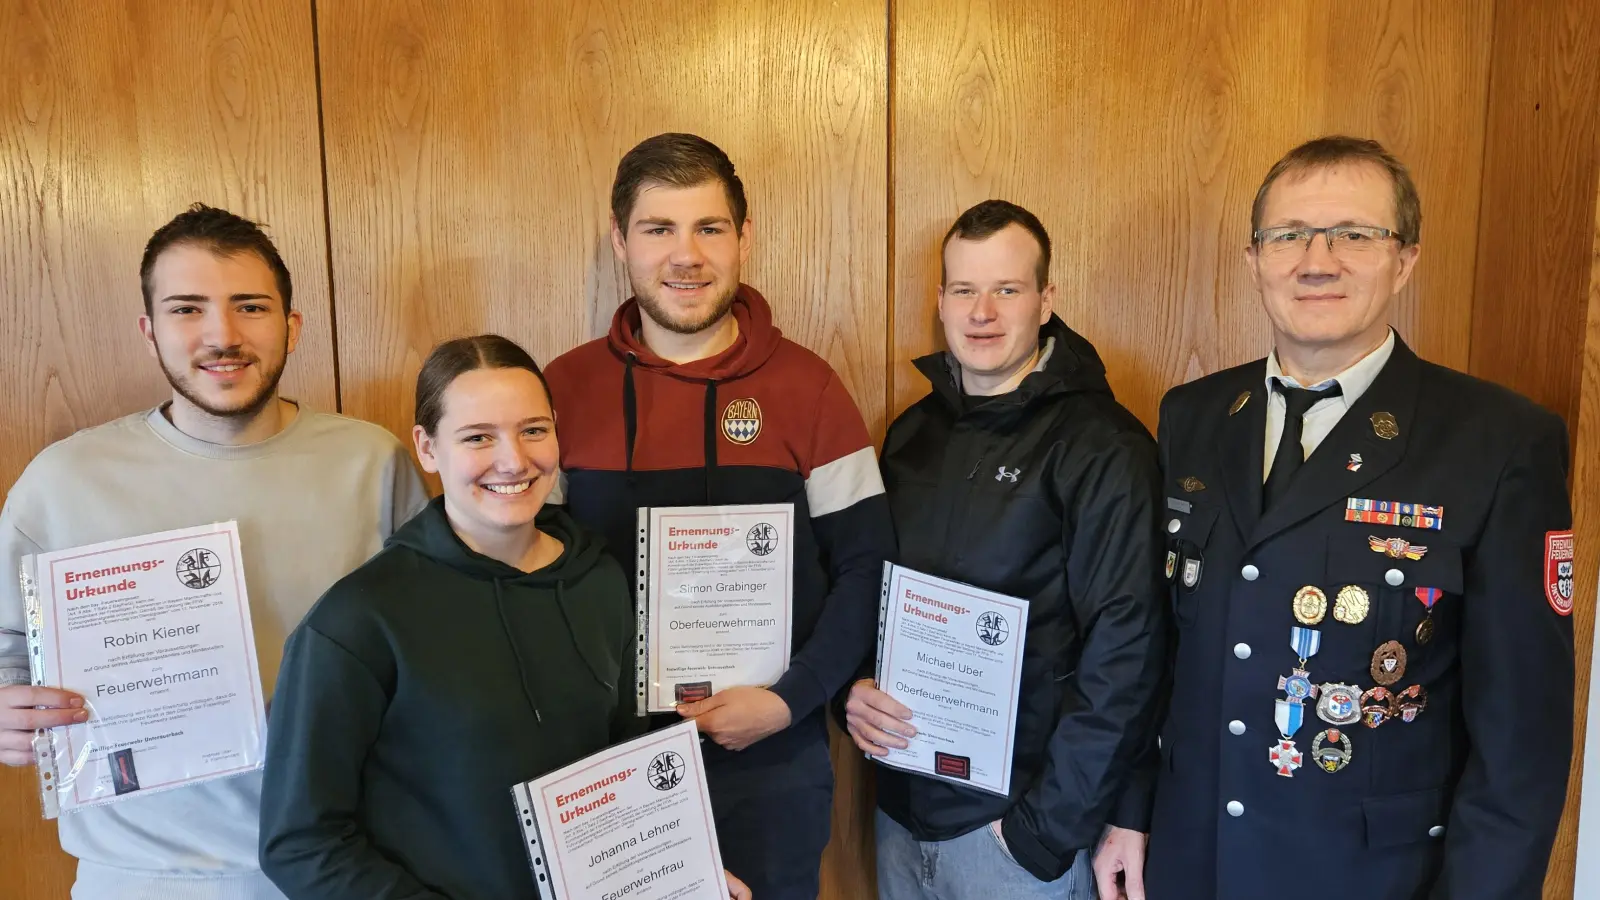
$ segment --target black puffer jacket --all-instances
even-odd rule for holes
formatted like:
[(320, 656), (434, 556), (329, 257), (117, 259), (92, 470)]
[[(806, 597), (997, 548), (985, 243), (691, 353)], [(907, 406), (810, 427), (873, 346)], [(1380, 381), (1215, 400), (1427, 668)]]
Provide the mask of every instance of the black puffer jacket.
[(1148, 731), (1165, 652), (1168, 615), (1160, 528), (1162, 495), (1155, 443), (1140, 422), (1114, 399), (1095, 348), (1054, 315), (1041, 331), (1042, 362), (1013, 392), (993, 397), (965, 397), (954, 358), (941, 352), (915, 361), (934, 389), (892, 423), (885, 442), (882, 467), (904, 566), (1030, 600), (1010, 798), (887, 768), (878, 769), (879, 806), (920, 840), (948, 840), (1002, 818), (1007, 846), (1021, 865), (1041, 880), (1054, 880), (1070, 868), (1076, 850), (1094, 845), (1117, 800), (1133, 759)]

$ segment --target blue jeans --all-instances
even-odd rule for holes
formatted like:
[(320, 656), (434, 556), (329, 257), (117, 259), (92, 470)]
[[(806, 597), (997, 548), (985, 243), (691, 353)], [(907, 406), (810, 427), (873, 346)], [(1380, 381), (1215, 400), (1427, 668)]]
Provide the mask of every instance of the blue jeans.
[(892, 819), (879, 810), (876, 815), (878, 900), (1093, 900), (1095, 895), (1089, 850), (1080, 851), (1068, 872), (1053, 882), (1041, 882), (1015, 862), (991, 827), (987, 825), (952, 840), (937, 842), (920, 842)]

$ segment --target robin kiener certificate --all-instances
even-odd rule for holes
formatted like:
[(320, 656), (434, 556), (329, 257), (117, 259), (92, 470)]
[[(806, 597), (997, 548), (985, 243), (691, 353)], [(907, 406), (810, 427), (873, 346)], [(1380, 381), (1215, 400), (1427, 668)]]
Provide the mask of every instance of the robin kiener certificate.
[(793, 504), (641, 508), (638, 521), (639, 713), (672, 711), (677, 703), (701, 700), (728, 686), (770, 686), (786, 671), (790, 658), (792, 619)]
[(594, 754), (563, 768), (512, 789), (540, 900), (726, 900), (727, 894), (695, 722), (690, 719)]
[(886, 562), (880, 611), (877, 681), (879, 688), (913, 711), (911, 722), (918, 731), (905, 749), (890, 748), (887, 756), (876, 758), (881, 764), (1009, 796), (1017, 708), (1028, 613), (1027, 601), (921, 573)]
[(261, 768), (264, 756), (265, 714), (237, 526), (231, 522), (169, 531), (24, 557), (20, 574), (27, 612), (32, 683), (79, 693), (91, 717), (85, 723), (44, 730), (35, 735), (34, 749), (45, 817)]

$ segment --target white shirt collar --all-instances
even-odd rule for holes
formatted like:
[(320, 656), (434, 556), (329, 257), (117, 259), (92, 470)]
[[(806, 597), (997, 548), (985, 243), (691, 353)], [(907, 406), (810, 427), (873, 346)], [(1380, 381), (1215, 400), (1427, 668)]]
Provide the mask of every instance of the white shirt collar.
[(1315, 385), (1303, 386), (1295, 379), (1283, 373), (1275, 351), (1268, 356), (1266, 364), (1266, 384), (1269, 400), (1277, 395), (1272, 389), (1275, 380), (1289, 387), (1308, 387), (1314, 390), (1322, 390), (1337, 382), (1341, 389), (1341, 396), (1346, 408), (1351, 407), (1376, 379), (1391, 356), (1396, 343), (1396, 335), (1391, 327), (1384, 342), (1377, 348), (1341, 373)]

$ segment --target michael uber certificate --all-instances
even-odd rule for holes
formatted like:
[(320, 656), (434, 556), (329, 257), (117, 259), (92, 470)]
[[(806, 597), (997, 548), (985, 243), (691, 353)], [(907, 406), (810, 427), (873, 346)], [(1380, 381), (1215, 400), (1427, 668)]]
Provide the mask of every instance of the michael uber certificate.
[(677, 703), (698, 701), (728, 686), (770, 686), (786, 671), (790, 658), (792, 611), (793, 504), (640, 508), (638, 546), (640, 671), (638, 700), (640, 713), (672, 711)]
[(541, 900), (726, 900), (727, 894), (695, 723), (689, 720), (610, 748), (512, 789)]
[(913, 711), (912, 723), (918, 731), (905, 750), (890, 748), (888, 756), (875, 758), (882, 764), (963, 784), (1002, 795), (1009, 795), (1017, 704), (1029, 604), (1025, 601), (886, 563), (881, 600), (877, 676), (878, 687)]
[(91, 717), (86, 723), (40, 731), (33, 741), (46, 816), (260, 768), (266, 720), (236, 522), (152, 534), (23, 558), (21, 578), (27, 610), (32, 683), (81, 693)]

